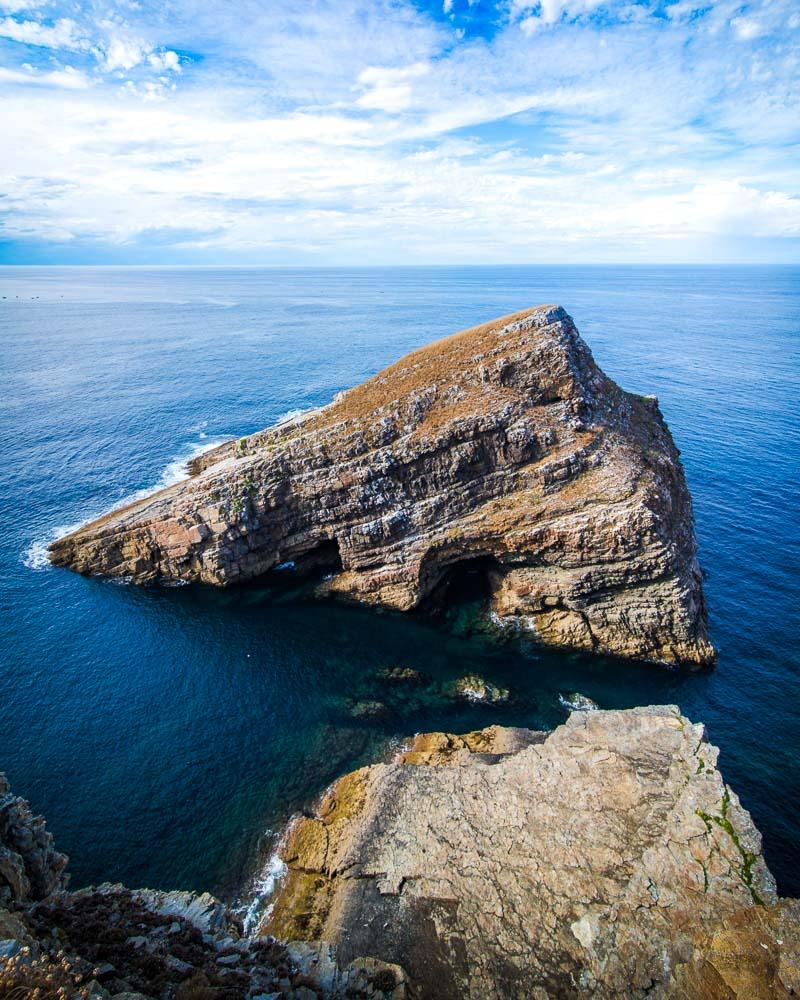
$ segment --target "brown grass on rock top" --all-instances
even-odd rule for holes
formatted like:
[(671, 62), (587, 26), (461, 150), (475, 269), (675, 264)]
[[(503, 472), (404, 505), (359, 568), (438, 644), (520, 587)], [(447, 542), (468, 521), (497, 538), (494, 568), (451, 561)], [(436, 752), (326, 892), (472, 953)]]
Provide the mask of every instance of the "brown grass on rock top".
[(478, 356), (503, 346), (497, 342), (497, 333), (504, 328), (535, 313), (542, 313), (559, 307), (553, 306), (540, 306), (533, 309), (522, 310), (434, 341), (410, 353), (384, 369), (367, 381), (345, 392), (340, 399), (313, 419), (312, 423), (304, 425), (304, 430), (318, 422), (327, 424), (336, 420), (358, 420), (375, 411), (390, 406), (400, 398), (420, 387), (435, 385), (441, 390), (450, 385), (462, 385), (461, 373), (466, 363), (473, 361)]

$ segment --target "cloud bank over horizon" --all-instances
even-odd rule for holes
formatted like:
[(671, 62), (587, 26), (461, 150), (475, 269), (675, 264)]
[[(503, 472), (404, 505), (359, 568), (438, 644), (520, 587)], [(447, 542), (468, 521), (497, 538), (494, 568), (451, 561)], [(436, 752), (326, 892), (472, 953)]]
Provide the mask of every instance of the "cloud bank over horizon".
[(794, 0), (609, 0), (419, 0), (313, 0), (305, 5), (279, 0), (126, 0), (0, 0), (0, 263), (226, 263), (307, 264), (646, 262), (797, 262), (800, 256), (800, 16)]

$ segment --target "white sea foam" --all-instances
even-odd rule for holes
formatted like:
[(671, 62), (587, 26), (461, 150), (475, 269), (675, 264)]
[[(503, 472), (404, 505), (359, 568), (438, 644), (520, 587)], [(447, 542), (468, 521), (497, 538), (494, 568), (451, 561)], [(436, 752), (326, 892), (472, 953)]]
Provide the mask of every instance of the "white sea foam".
[[(168, 462), (157, 482), (152, 485), (141, 489), (123, 498), (113, 505), (115, 509), (145, 498), (163, 489), (189, 478), (189, 462), (230, 439), (231, 435), (209, 439), (201, 431), (199, 440), (186, 443), (175, 457)], [(32, 541), (21, 553), (20, 560), (25, 567), (37, 572), (49, 569), (51, 565), (48, 554), (48, 546), (53, 542), (67, 535), (105, 513), (109, 508), (99, 510), (82, 520), (66, 525), (60, 525), (50, 529), (44, 536)]]
[(48, 546), (53, 542), (79, 528), (87, 522), (83, 520), (66, 525), (60, 525), (53, 528), (43, 537), (32, 541), (23, 551), (20, 558), (23, 565), (29, 569), (39, 572), (51, 568), (48, 552)]
[(249, 934), (253, 932), (264, 917), (268, 916), (273, 906), (269, 901), (273, 895), (277, 886), (287, 872), (287, 867), (278, 855), (274, 852), (252, 884), (252, 898), (249, 904), (242, 905), (244, 934)]
[(123, 506), (144, 498), (185, 480), (190, 478), (189, 463), (194, 459), (231, 439), (231, 435), (217, 437), (210, 439), (201, 434), (201, 440), (190, 442), (183, 446), (179, 452), (165, 467), (158, 481), (152, 485), (141, 489), (124, 498), (117, 506)]
[(310, 408), (301, 408), (289, 410), (278, 418), (275, 422), (274, 426), (281, 426), (290, 423), (298, 423), (306, 419), (312, 414), (318, 411), (319, 407), (312, 407)]
[(30, 544), (23, 552), (21, 556), (21, 561), (23, 565), (32, 570), (37, 571), (41, 571), (45, 569), (50, 565), (47, 550), (48, 541), (38, 540)]
[(566, 695), (559, 694), (558, 699), (561, 705), (565, 708), (571, 711), (578, 711), (589, 712), (599, 710), (599, 706), (593, 700), (578, 692), (571, 692)]

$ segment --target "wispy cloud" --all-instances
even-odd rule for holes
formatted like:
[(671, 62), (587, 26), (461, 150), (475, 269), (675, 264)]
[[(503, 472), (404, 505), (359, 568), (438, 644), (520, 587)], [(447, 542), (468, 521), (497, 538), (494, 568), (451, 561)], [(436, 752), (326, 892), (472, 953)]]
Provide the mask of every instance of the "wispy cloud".
[(587, 0), (503, 1), (479, 20), (475, 4), (432, 0), (428, 12), (409, 0), (324, 0), (305, 6), (269, 0), (244, 0), (236, 5), (175, 0), (167, 8), (148, 0), (124, 6), (56, 0), (46, 5), (0, 0), (0, 85), (5, 142), (0, 157), (0, 225), (8, 247), (57, 242), (73, 260), (84, 242), (153, 249), (154, 259), (198, 252), (210, 260), (429, 261), (794, 258), (800, 242), (800, 180), (795, 167), (800, 136), (800, 22), (790, 0), (755, 0), (744, 7), (732, 0), (680, 1), (670, 6)]
[(0, 85), (7, 84), (16, 84), (22, 86), (54, 87), (69, 90), (83, 90), (90, 86), (90, 81), (84, 73), (70, 66), (66, 66), (60, 69), (48, 71), (38, 71), (26, 64), (22, 69), (18, 70), (0, 67)]

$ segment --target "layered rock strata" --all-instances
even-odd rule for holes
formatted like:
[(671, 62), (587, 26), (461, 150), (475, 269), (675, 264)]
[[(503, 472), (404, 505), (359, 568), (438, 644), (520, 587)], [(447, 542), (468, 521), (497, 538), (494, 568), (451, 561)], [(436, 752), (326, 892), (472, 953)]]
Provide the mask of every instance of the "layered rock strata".
[(779, 900), (761, 851), (761, 836), (716, 767), (718, 750), (673, 706), (614, 712), (576, 712), (552, 734), (493, 728), (459, 737), (440, 733), (418, 737), (393, 763), (364, 768), (341, 779), (324, 796), (314, 814), (293, 822), (281, 848), (289, 871), (262, 929), (265, 934), (330, 941), (341, 962), (361, 953), (402, 964), (421, 997), (438, 998), (657, 998), (681, 1000), (787, 997), (800, 993), (800, 903)]
[(568, 315), (560, 307), (543, 306), (476, 327), (414, 352), (319, 411), (220, 447), (196, 462), (190, 479), (95, 521), (51, 545), (52, 562), (84, 573), (128, 577), (136, 582), (182, 580), (227, 586), (273, 571), (327, 573), (320, 591), (406, 611), (436, 598), (457, 572), (470, 567), (484, 576), (495, 615), (533, 630), (543, 642), (668, 663), (704, 664), (712, 661), (689, 497), (679, 457), (655, 400), (626, 393), (600, 371)]

